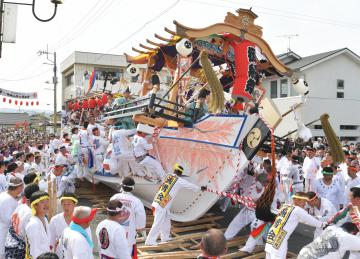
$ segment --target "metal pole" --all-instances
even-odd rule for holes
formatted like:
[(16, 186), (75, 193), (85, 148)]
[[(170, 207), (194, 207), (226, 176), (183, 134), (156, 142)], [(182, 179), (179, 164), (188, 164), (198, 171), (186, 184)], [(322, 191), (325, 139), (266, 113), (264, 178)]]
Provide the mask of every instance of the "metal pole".
[(2, 26), (3, 28), (2, 20), (3, 22), (3, 0), (0, 0), (0, 59), (2, 55), (2, 42), (3, 30)]
[(53, 53), (54, 57), (54, 65), (53, 70), (54, 74), (53, 78), (54, 88), (54, 111), (53, 122), (54, 134), (56, 134), (57, 122), (57, 73), (56, 56), (56, 52)]

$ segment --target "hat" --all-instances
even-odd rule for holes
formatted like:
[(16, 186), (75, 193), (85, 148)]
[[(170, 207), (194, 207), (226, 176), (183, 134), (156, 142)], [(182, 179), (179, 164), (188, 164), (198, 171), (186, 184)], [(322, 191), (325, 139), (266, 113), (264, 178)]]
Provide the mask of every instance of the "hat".
[(67, 165), (67, 163), (65, 157), (61, 156), (57, 156), (55, 160), (55, 166), (63, 166)]
[(334, 172), (332, 167), (324, 167), (322, 171), (322, 174), (325, 175), (333, 175)]

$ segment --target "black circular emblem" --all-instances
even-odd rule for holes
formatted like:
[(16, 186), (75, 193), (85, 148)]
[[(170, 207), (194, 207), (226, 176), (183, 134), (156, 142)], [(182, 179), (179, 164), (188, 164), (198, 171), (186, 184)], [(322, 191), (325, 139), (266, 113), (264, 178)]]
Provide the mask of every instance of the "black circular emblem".
[(109, 240), (109, 236), (108, 232), (106, 228), (102, 228), (99, 234), (99, 239), (101, 246), (102, 249), (106, 249), (108, 248), (110, 243)]

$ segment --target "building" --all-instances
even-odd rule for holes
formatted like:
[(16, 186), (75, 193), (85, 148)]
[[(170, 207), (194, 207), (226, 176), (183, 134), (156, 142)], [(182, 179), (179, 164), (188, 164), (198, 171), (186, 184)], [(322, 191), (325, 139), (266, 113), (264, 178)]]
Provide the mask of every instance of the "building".
[[(360, 134), (360, 116), (357, 116), (357, 112), (360, 111), (360, 57), (356, 54), (347, 48), (345, 48), (304, 57), (302, 57), (291, 51), (278, 56), (281, 61), (293, 70), (298, 78), (303, 78), (310, 85), (310, 91), (306, 101), (301, 110), (302, 121), (306, 124), (319, 118), (321, 114), (326, 113), (330, 114), (330, 122), (337, 135), (342, 139), (348, 139), (354, 141), (359, 140)], [(292, 105), (301, 102), (301, 98), (291, 86), (291, 78), (274, 76), (265, 79), (263, 83), (267, 96), (272, 98), (277, 105), (281, 113), (289, 110)], [(297, 126), (292, 113), (284, 119), (275, 132), (278, 136), (282, 136), (292, 130), (296, 130)], [(320, 121), (308, 126), (312, 130), (313, 136), (324, 136)]]
[[(108, 80), (106, 85), (106, 89), (115, 92), (124, 90), (129, 86), (131, 92), (136, 95), (141, 87), (146, 66), (142, 65), (137, 65), (140, 69), (139, 76), (131, 77), (126, 71), (128, 64), (124, 55), (116, 55), (75, 51), (60, 64), (61, 75), (62, 79), (62, 102), (81, 96), (88, 92), (89, 78), (94, 70), (96, 79), (93, 87), (91, 91), (103, 91), (106, 74), (110, 74), (110, 79), (117, 77), (121, 80), (114, 85)], [(166, 82), (170, 80), (163, 71), (159, 75), (161, 81)]]
[(30, 125), (31, 121), (31, 119), (28, 113), (17, 113), (1, 112), (0, 115), (0, 128), (10, 128), (18, 126), (16, 125), (20, 126), (25, 123), (26, 125)]

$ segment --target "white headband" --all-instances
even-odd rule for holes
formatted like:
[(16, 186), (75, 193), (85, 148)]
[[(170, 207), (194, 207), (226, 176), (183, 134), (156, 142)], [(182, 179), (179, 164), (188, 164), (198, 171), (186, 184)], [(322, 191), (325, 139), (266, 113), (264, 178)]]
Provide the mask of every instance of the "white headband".
[(134, 189), (134, 185), (131, 186), (129, 185), (122, 184), (122, 187), (125, 187), (129, 188)]
[(17, 187), (23, 184), (23, 182), (17, 183), (19, 184), (11, 183), (12, 182), (8, 183), (8, 186)]
[(120, 208), (118, 206), (115, 210), (113, 209), (106, 208), (106, 210), (109, 212), (121, 212), (125, 210), (125, 207), (124, 206)]

